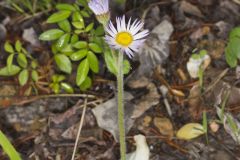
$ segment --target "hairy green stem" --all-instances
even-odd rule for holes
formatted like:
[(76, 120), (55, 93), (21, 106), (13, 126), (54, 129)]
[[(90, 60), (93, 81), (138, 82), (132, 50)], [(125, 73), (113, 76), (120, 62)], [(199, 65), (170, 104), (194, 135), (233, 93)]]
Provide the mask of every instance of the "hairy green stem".
[(119, 52), (118, 57), (118, 67), (117, 80), (118, 98), (118, 120), (119, 134), (120, 150), (121, 156), (121, 160), (126, 160), (126, 148), (125, 135), (125, 131), (124, 114), (124, 96), (123, 79), (123, 53)]

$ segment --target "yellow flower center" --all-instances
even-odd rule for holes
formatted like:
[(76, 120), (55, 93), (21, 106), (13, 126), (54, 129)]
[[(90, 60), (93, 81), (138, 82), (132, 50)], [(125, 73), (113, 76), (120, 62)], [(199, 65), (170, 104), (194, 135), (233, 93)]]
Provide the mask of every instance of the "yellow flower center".
[(125, 47), (129, 46), (133, 41), (133, 36), (128, 32), (119, 32), (116, 36), (116, 42), (121, 45)]

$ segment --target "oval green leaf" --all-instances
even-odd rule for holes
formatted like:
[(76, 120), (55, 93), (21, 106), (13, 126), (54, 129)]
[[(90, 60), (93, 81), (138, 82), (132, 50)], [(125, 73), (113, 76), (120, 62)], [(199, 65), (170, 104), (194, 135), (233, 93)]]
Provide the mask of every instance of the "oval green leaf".
[(86, 91), (88, 89), (92, 86), (92, 82), (91, 78), (87, 77), (84, 81), (80, 86), (80, 90), (82, 91)]
[(76, 10), (75, 7), (69, 4), (65, 3), (60, 3), (56, 5), (56, 7), (58, 10), (62, 10), (75, 11)]
[(79, 41), (79, 38), (77, 34), (73, 34), (71, 38), (71, 39), (70, 43), (73, 44), (74, 44)]
[(12, 45), (7, 41), (6, 43), (5, 41), (4, 47), (5, 51), (9, 53), (14, 53), (14, 50)]
[(89, 51), (88, 52), (87, 58), (89, 62), (89, 66), (91, 70), (95, 73), (98, 73), (99, 71), (99, 64), (98, 60), (96, 56), (93, 52)]
[(232, 30), (231, 31), (229, 37), (231, 39), (235, 37), (236, 37), (240, 38), (240, 27), (237, 27)]
[(124, 60), (123, 63), (123, 72), (124, 74), (128, 74), (130, 72), (131, 68), (131, 66), (128, 60)]
[(83, 29), (84, 27), (84, 23), (82, 22), (72, 22), (72, 25), (77, 29)]
[(86, 11), (82, 10), (81, 13), (82, 16), (88, 18), (90, 17), (90, 14)]
[(71, 32), (71, 26), (70, 22), (66, 19), (67, 20), (64, 20), (58, 23), (58, 25), (63, 31), (67, 32)]
[(68, 43), (70, 39), (70, 35), (71, 34), (67, 33), (65, 34), (59, 38), (56, 44), (57, 49), (60, 50), (64, 48), (64, 46), (65, 48)]
[(37, 82), (39, 77), (38, 72), (35, 70), (33, 70), (31, 74), (32, 80), (35, 82)]
[(17, 74), (18, 73), (20, 73), (18, 72), (22, 69), (21, 68), (15, 65), (11, 65), (11, 66), (8, 70), (8, 67), (4, 67), (0, 69), (0, 76), (13, 76)]
[(240, 38), (236, 37), (232, 37), (234, 38), (231, 38), (229, 42), (227, 47), (228, 47), (231, 52), (231, 54), (235, 55), (236, 57), (240, 58), (240, 44), (239, 46), (240, 42)]
[(40, 35), (39, 39), (45, 41), (50, 41), (55, 40), (62, 36), (64, 33), (62, 30), (58, 29), (51, 29), (47, 31), (46, 31)]
[(111, 51), (106, 51), (104, 54), (104, 56), (105, 62), (109, 71), (115, 75), (117, 75), (117, 67), (116, 62), (112, 56), (111, 53)]
[(18, 79), (21, 86), (23, 86), (27, 83), (29, 76), (29, 74), (27, 70), (25, 69), (23, 70), (19, 73)]
[(74, 91), (71, 85), (67, 83), (63, 82), (61, 84), (62, 89), (68, 93), (70, 93), (70, 94), (74, 93)]
[(73, 46), (75, 48), (80, 49), (87, 48), (88, 44), (86, 41), (80, 41), (76, 42)]
[(84, 49), (80, 50), (72, 54), (70, 57), (72, 61), (78, 61), (85, 57), (87, 55), (88, 51), (87, 49)]
[(94, 26), (94, 23), (91, 23), (86, 27), (85, 32), (88, 32), (92, 30)]
[(19, 53), (17, 59), (18, 64), (23, 68), (26, 68), (27, 66), (27, 59), (25, 54), (21, 53)]
[(75, 22), (80, 22), (84, 23), (84, 20), (82, 16), (79, 12), (75, 11), (77, 12), (74, 12), (72, 16), (72, 20)]
[(7, 59), (7, 66), (8, 70), (11, 70), (12, 62), (13, 62), (14, 54), (10, 54)]
[(82, 61), (80, 63), (77, 70), (76, 84), (79, 86), (84, 82), (88, 74), (89, 70), (89, 63), (87, 58)]
[(237, 66), (237, 57), (233, 54), (231, 54), (231, 52), (228, 46), (225, 51), (225, 57), (226, 61), (231, 68), (233, 68)]
[(54, 57), (56, 63), (59, 69), (64, 72), (70, 74), (72, 70), (72, 66), (71, 62), (67, 56), (63, 54), (56, 54)]
[(67, 10), (63, 10), (61, 11), (60, 11), (51, 15), (47, 20), (47, 23), (54, 23), (62, 21), (66, 19), (71, 15), (71, 11)]
[(51, 84), (50, 86), (56, 95), (57, 94), (60, 92), (60, 85), (57, 83), (53, 83), (55, 84)]
[(102, 49), (98, 44), (94, 43), (89, 43), (89, 47), (93, 52), (98, 53), (102, 53)]
[(22, 48), (22, 44), (18, 39), (15, 44), (15, 48), (17, 52), (21, 52)]

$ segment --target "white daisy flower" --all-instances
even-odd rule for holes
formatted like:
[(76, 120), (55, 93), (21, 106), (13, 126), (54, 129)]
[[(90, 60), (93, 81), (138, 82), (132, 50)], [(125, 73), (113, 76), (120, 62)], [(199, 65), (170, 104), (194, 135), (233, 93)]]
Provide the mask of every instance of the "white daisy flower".
[(148, 30), (144, 30), (140, 32), (139, 31), (143, 28), (144, 24), (144, 23), (138, 20), (135, 20), (132, 24), (131, 21), (131, 17), (127, 24), (126, 25), (125, 16), (122, 17), (117, 17), (116, 20), (117, 25), (116, 29), (111, 21), (110, 21), (107, 27), (105, 27), (106, 32), (109, 34), (105, 36), (105, 38), (106, 42), (113, 48), (119, 50), (120, 50), (125, 53), (131, 58), (133, 57), (133, 52), (137, 52), (138, 50), (142, 45), (145, 40), (145, 38), (149, 33), (149, 31)]

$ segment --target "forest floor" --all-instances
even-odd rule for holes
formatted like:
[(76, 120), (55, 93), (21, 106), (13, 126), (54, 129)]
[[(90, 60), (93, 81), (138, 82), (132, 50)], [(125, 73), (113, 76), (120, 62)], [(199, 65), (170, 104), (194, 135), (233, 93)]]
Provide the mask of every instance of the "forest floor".
[[(127, 152), (129, 153), (135, 150), (133, 136), (139, 134), (145, 135), (150, 151), (150, 160), (240, 160), (240, 108), (239, 67), (230, 68), (225, 57), (225, 51), (228, 41), (230, 30), (240, 25), (240, 0), (127, 0), (125, 6), (121, 6), (111, 3), (112, 16), (126, 13), (126, 17), (136, 17), (142, 19), (145, 23), (145, 28), (150, 30), (150, 34), (141, 50), (130, 61), (132, 68), (129, 74), (125, 75), (125, 113)], [(113, 75), (109, 73), (104, 62), (104, 58), (100, 55), (99, 61), (100, 69), (99, 73), (94, 75), (92, 87), (85, 92), (78, 90), (73, 94), (55, 94), (51, 92), (48, 86), (50, 77), (46, 78), (42, 83), (44, 87), (38, 86), (39, 94), (32, 94), (34, 89), (29, 89), (30, 83), (23, 86), (19, 85), (17, 76), (6, 77), (0, 76), (0, 129), (9, 139), (24, 159), (48, 160), (67, 160), (71, 159), (81, 117), (84, 119), (75, 160), (119, 160), (119, 144), (116, 140), (118, 136), (116, 102), (115, 94), (116, 90), (116, 80)], [(4, 50), (4, 43), (8, 41), (13, 42), (20, 40), (28, 51), (38, 60), (40, 66), (38, 71), (44, 76), (50, 76), (54, 74), (56, 66), (51, 57), (50, 43), (39, 41), (38, 37), (47, 28), (46, 19), (55, 9), (43, 12), (39, 11), (33, 16), (15, 11), (3, 0), (0, 4), (0, 68), (6, 66), (7, 54)], [(202, 77), (191, 78), (187, 65), (192, 54), (206, 52), (208, 56)], [(180, 128), (187, 124), (192, 124), (205, 125), (205, 133), (192, 137), (187, 134), (192, 130), (186, 130), (184, 135), (177, 135)], [(0, 148), (0, 160), (8, 159)], [(234, 124), (230, 123), (227, 117), (231, 117)], [(74, 81), (70, 75), (69, 84)], [(65, 0), (68, 4), (70, 0)]]

